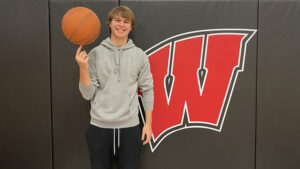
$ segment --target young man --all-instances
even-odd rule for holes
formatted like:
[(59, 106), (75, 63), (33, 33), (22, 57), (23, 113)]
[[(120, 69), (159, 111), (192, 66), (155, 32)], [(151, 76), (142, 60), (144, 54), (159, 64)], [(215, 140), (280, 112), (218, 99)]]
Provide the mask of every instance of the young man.
[[(153, 81), (149, 63), (147, 56), (140, 48), (136, 47), (128, 37), (131, 30), (135, 28), (135, 20), (133, 12), (126, 6), (114, 7), (109, 13), (107, 22), (111, 32), (111, 36), (100, 43), (100, 45), (94, 48), (87, 55), (86, 51), (81, 51), (82, 46), (79, 47), (76, 54), (76, 60), (80, 68), (80, 77), (79, 88), (82, 95), (86, 100), (91, 100), (91, 123), (86, 133), (86, 138), (90, 152), (91, 162), (92, 169), (110, 169), (112, 159), (115, 159), (119, 169), (137, 169), (138, 165), (140, 150), (142, 144), (147, 144), (150, 140), (152, 133), (151, 125), (152, 121), (153, 97)], [(143, 101), (146, 117), (146, 121), (142, 131), (139, 126), (138, 109), (138, 96), (137, 91), (139, 87), (143, 94)]]

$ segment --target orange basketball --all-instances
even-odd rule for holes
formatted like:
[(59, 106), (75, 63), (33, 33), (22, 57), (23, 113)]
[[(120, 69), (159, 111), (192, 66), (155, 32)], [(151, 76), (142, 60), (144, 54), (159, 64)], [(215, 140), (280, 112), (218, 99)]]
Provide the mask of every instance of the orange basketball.
[(62, 29), (64, 34), (67, 39), (76, 44), (83, 45), (89, 44), (96, 40), (99, 34), (100, 34), (101, 26), (100, 21), (96, 14), (91, 10), (87, 8), (83, 7), (74, 7), (66, 12), (62, 20)]

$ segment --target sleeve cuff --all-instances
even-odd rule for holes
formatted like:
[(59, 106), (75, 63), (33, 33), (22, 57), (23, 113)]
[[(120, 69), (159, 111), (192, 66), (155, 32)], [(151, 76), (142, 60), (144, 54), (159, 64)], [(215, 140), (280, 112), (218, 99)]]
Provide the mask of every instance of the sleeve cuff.
[(90, 100), (94, 93), (94, 88), (91, 82), (88, 86), (87, 86), (83, 84), (80, 82), (79, 83), (79, 89), (82, 95), (86, 100)]
[(143, 102), (144, 109), (145, 111), (148, 110), (153, 110), (153, 103), (151, 102)]

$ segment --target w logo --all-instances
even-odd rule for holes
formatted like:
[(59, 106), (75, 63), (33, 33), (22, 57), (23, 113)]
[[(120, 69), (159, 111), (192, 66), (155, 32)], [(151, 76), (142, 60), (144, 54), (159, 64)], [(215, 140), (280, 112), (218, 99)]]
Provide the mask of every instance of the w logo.
[[(243, 29), (214, 29), (212, 30), (203, 30), (186, 33), (174, 36), (159, 43), (146, 51), (148, 55), (154, 82), (154, 100), (153, 121), (152, 125), (153, 133), (150, 144), (152, 152), (157, 148), (161, 141), (169, 135), (179, 130), (190, 128), (204, 128), (214, 130), (220, 132), (223, 124), (234, 87), (239, 72), (243, 71), (247, 44), (257, 30)], [(139, 108), (143, 109), (141, 103)], [(145, 120), (143, 114), (141, 119)]]

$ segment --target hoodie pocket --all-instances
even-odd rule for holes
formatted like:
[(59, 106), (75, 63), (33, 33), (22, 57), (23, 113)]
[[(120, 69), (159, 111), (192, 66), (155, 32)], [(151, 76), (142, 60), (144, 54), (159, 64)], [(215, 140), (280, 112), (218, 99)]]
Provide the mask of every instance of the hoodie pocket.
[(130, 117), (129, 96), (127, 90), (123, 90), (118, 92), (114, 92), (108, 95), (109, 94), (99, 93), (99, 94), (96, 99), (92, 106), (93, 112), (95, 112), (94, 116), (99, 120), (105, 122), (122, 122), (128, 120)]

